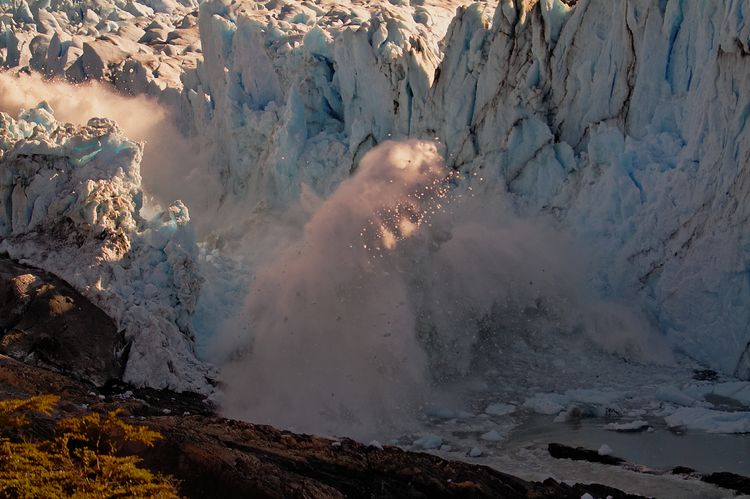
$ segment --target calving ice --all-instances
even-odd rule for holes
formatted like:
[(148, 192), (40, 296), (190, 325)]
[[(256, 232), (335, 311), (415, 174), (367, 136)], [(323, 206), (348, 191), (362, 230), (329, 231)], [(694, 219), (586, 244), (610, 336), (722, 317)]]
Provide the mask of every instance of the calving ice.
[[(386, 4), (371, 12), (352, 7), (317, 10), (291, 3), (273, 9), (244, 12), (239, 4), (203, 3), (199, 20), (206, 58), (196, 71), (200, 84), (194, 90), (210, 104), (203, 114), (193, 113), (211, 144), (222, 144), (214, 166), (226, 184), (227, 198), (279, 210), (295, 203), (303, 184), (325, 196), (357, 167), (365, 151), (384, 140), (409, 136), (441, 140), (447, 165), (474, 182), (475, 193), (507, 190), (515, 211), (523, 216), (550, 215), (594, 253), (591, 284), (600, 294), (627, 299), (646, 312), (657, 329), (681, 351), (720, 371), (747, 378), (748, 311), (747, 234), (741, 221), (745, 216), (743, 159), (748, 155), (746, 75), (747, 29), (747, 3), (632, 2), (628, 4), (543, 2), (479, 3), (460, 7), (450, 24), (445, 23), (445, 1), (420, 16), (420, 6)], [(254, 19), (268, 15), (268, 25)]]

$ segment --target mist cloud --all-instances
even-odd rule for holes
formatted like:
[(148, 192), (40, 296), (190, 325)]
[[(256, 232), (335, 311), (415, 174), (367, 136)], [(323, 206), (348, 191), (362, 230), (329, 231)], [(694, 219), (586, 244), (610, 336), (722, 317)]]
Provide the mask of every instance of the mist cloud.
[[(602, 299), (591, 291), (587, 278), (588, 252), (544, 218), (519, 218), (501, 190), (472, 197), (466, 180), (445, 168), (436, 143), (415, 140), (385, 143), (367, 153), (356, 172), (325, 201), (303, 186), (301, 200), (283, 213), (249, 213), (243, 204), (218, 206), (221, 190), (211, 174), (209, 150), (200, 151), (172, 125), (167, 111), (146, 97), (124, 97), (99, 84), (72, 85), (31, 76), (0, 73), (0, 111), (14, 114), (43, 100), (50, 104), (59, 120), (82, 124), (94, 116), (115, 119), (128, 137), (146, 143), (142, 172), (145, 191), (163, 205), (179, 198), (187, 203), (201, 238), (221, 231), (223, 253), (242, 262), (232, 271), (208, 265), (203, 269), (209, 279), (203, 290), (203, 306), (225, 312), (231, 299), (240, 303), (235, 314), (221, 326), (213, 315), (207, 323), (212, 360), (221, 366), (225, 389), (221, 397), (223, 411), (229, 416), (307, 431), (365, 437), (406, 430), (422, 407), (443, 396), (441, 382), (471, 374), (474, 350), (487, 334), (521, 339), (533, 331), (551, 335), (574, 330), (606, 350), (646, 361), (670, 360), (669, 350), (637, 307)], [(243, 280), (251, 280), (249, 293), (243, 299)]]
[(315, 210), (297, 241), (277, 246), (283, 252), (259, 270), (242, 310), (221, 330), (213, 346), (227, 386), (221, 403), (228, 416), (285, 426), (298, 431), (353, 435), (364, 438), (409, 428), (420, 408), (441, 396), (440, 381), (470, 374), (474, 348), (488, 326), (491, 334), (523, 336), (532, 329), (552, 335), (560, 331), (579, 331), (606, 349), (648, 360), (669, 359), (668, 349), (657, 340), (647, 319), (628, 307), (606, 302), (587, 291), (585, 251), (542, 219), (521, 219), (505, 204), (502, 192), (472, 198), (455, 174), (445, 168), (435, 143), (414, 140), (381, 144), (366, 155), (355, 173)]

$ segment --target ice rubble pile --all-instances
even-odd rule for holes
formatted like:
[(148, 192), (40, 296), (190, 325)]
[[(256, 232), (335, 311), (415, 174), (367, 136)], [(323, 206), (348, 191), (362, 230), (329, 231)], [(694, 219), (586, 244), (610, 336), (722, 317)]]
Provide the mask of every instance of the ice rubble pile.
[(570, 389), (562, 393), (537, 393), (525, 400), (523, 407), (538, 414), (555, 415), (554, 422), (563, 422), (589, 417), (623, 418), (619, 422), (607, 424), (606, 429), (614, 431), (630, 431), (643, 430), (651, 426), (645, 419), (663, 418), (668, 427), (699, 430), (715, 433), (750, 433), (750, 382), (733, 380), (712, 382), (694, 381), (680, 385), (668, 384), (658, 386), (654, 393), (646, 395), (636, 390), (588, 389)]
[[(746, 167), (750, 153), (750, 23), (750, 3), (739, 0), (721, 2), (562, 0), (503, 0), (472, 3), (458, 0), (314, 1), (270, 0), (266, 2), (207, 0), (199, 5), (167, 1), (66, 3), (46, 2), (17, 3), (0, 18), (0, 50), (6, 66), (24, 66), (73, 79), (104, 78), (130, 93), (148, 92), (173, 105), (180, 125), (217, 156), (210, 167), (225, 188), (225, 199), (255, 207), (283, 207), (296, 198), (303, 182), (325, 195), (355, 168), (365, 151), (386, 139), (410, 136), (440, 139), (449, 164), (464, 173), (477, 194), (501, 187), (512, 194), (521, 213), (549, 212), (597, 251), (594, 283), (601, 293), (629, 297), (651, 311), (661, 330), (681, 349), (709, 366), (750, 378), (750, 228), (750, 176)], [(473, 174), (481, 170), (485, 183), (476, 186)]]
[(143, 193), (140, 186), (139, 167), (143, 145), (126, 140), (114, 122), (93, 118), (83, 128), (56, 122), (49, 107), (43, 103), (36, 108), (24, 111), (17, 120), (0, 112), (0, 250), (21, 261), (53, 272), (67, 281), (115, 319), (128, 345), (121, 354), (126, 362), (124, 379), (137, 385), (209, 393), (211, 370), (194, 356), (190, 321), (202, 280), (195, 264), (197, 249), (186, 206), (178, 201), (148, 220), (141, 217)]

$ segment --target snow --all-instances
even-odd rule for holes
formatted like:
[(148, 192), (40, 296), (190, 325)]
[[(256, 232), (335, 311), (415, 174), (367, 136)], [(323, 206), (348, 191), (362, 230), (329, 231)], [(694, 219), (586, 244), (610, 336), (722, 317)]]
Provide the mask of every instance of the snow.
[(613, 454), (613, 450), (606, 444), (602, 444), (597, 451), (597, 453), (601, 456), (608, 456)]

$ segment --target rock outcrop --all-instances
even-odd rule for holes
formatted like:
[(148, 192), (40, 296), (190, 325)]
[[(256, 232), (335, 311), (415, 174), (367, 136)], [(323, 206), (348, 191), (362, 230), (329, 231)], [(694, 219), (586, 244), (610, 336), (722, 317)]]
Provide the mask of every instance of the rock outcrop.
[(123, 367), (120, 354), (124, 345), (124, 340), (110, 317), (66, 283), (48, 273), (26, 266), (22, 266), (8, 260), (0, 259), (0, 352), (25, 362), (55, 369), (72, 377), (90, 382), (97, 386), (102, 386), (121, 377)]

